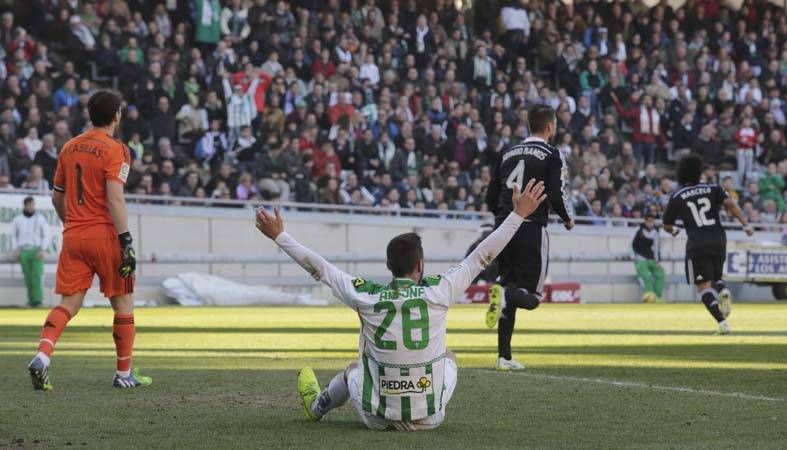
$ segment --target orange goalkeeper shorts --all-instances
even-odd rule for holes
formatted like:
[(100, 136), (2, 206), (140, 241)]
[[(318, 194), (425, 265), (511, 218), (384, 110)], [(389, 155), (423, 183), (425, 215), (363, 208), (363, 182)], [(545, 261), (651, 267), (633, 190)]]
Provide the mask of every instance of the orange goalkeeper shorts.
[(57, 268), (55, 293), (62, 295), (69, 295), (88, 290), (92, 285), (94, 276), (98, 275), (100, 282), (100, 291), (108, 298), (129, 294), (133, 293), (135, 280), (134, 276), (126, 278), (121, 277), (119, 273), (121, 262), (121, 252), (119, 240), (114, 227), (104, 226), (97, 226), (84, 229), (71, 230), (64, 234), (62, 247)]

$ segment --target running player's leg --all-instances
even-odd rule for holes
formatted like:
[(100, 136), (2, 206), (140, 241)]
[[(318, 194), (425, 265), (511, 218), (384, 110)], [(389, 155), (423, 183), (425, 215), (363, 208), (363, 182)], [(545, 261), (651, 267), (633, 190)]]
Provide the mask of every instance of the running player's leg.
[(546, 256), (548, 252), (543, 229), (540, 225), (532, 223), (525, 223), (516, 234), (500, 259), (500, 268), (502, 281), (506, 289), (503, 305), (498, 325), (498, 369), (522, 369), (522, 365), (512, 359), (511, 348), (511, 341), (515, 325), (517, 309), (522, 308), (530, 310), (534, 309), (540, 304), (541, 296), (541, 291), (546, 273)]
[(723, 276), (723, 269), (725, 261), (725, 257), (723, 253), (718, 256), (712, 258), (713, 266), (713, 287), (718, 294), (719, 300), (719, 307), (725, 319), (731, 314), (732, 306), (732, 295), (726, 284), (722, 278)]
[(520, 282), (511, 288), (507, 288), (505, 298), (506, 304), (518, 308), (532, 310), (538, 307), (542, 299), (545, 278), (547, 273), (549, 252), (549, 238), (545, 227), (532, 222), (524, 224), (520, 231), (524, 231), (523, 237), (524, 241), (519, 250), (529, 256), (530, 264), (521, 265), (516, 269), (520, 274)]
[(713, 279), (716, 275), (715, 271), (713, 258), (706, 256), (700, 256), (698, 257), (693, 257), (687, 261), (691, 278), (696, 287), (699, 298), (713, 318), (717, 321), (720, 334), (728, 334), (730, 329), (720, 308), (719, 293), (712, 287)]
[(319, 388), (319, 385), (312, 369), (308, 368), (304, 368), (299, 372), (298, 381), (298, 386), (299, 392), (304, 402), (304, 409), (308, 419), (314, 421), (320, 420), (324, 416), (330, 411), (336, 408), (343, 406), (350, 398), (350, 393), (348, 385), (348, 377), (351, 372), (358, 367), (358, 363), (354, 362), (341, 372), (335, 375), (321, 392)]

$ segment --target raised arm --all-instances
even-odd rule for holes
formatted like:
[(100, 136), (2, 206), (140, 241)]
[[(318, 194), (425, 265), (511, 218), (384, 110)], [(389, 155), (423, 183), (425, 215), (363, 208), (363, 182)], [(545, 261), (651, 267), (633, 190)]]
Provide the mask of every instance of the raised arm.
[(475, 278), (490, 264), (506, 246), (524, 221), (546, 198), (543, 182), (536, 183), (532, 178), (522, 193), (519, 186), (514, 186), (512, 198), (514, 209), (500, 226), (477, 246), (461, 263), (451, 268), (442, 276), (440, 281), (434, 288), (435, 294), (434, 298), (446, 305), (452, 303), (462, 295), (472, 283)]
[(354, 278), (339, 269), (327, 261), (320, 255), (297, 242), (294, 238), (284, 231), (284, 226), (280, 208), (276, 205), (273, 216), (263, 208), (258, 209), (256, 215), (256, 227), (267, 237), (272, 240), (289, 256), (310, 274), (314, 279), (323, 283), (332, 289), (333, 294), (344, 303), (351, 307), (355, 308), (355, 295), (356, 291), (353, 282)]

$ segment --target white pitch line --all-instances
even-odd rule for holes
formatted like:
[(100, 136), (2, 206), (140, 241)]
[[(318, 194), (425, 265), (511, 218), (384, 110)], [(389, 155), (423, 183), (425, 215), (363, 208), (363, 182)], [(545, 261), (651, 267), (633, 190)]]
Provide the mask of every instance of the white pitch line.
[(645, 383), (605, 379), (556, 375), (517, 371), (513, 373), (517, 375), (561, 381), (568, 381), (585, 382), (610, 385), (622, 387), (639, 388), (695, 394), (751, 400), (757, 400), (775, 402), (787, 402), (787, 398), (762, 396), (733, 392), (724, 392), (676, 386), (668, 386), (654, 385)]

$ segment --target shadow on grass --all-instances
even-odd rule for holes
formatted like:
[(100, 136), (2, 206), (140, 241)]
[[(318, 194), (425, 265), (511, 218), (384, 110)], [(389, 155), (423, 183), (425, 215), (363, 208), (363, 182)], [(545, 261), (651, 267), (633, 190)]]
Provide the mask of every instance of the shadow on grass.
[[(245, 334), (359, 334), (359, 327), (208, 327), (146, 326), (138, 324), (136, 328), (138, 333), (198, 333)], [(706, 330), (686, 330), (598, 329), (581, 329), (547, 328), (529, 329), (525, 328), (517, 331), (517, 335), (524, 334), (577, 335), (602, 335), (697, 336), (706, 337), (711, 334)], [(20, 335), (38, 335), (40, 331), (40, 326), (24, 325), (0, 325), (0, 337), (12, 337)], [(787, 330), (781, 331), (744, 331), (735, 331), (734, 336), (787, 336)], [(83, 333), (105, 333), (111, 330), (111, 324), (104, 326), (88, 325), (90, 326), (74, 325), (73, 329)], [(454, 327), (448, 329), (449, 336), (453, 334), (471, 334), (486, 335), (491, 331), (484, 328), (460, 328)]]
[[(693, 363), (702, 362), (757, 363), (785, 363), (787, 359), (787, 344), (714, 343), (712, 344), (673, 344), (639, 345), (537, 346), (536, 347), (514, 346), (512, 351), (521, 355), (538, 355), (606, 357), (618, 357), (661, 360), (682, 360)], [(231, 358), (244, 355), (265, 354), (292, 354), (295, 358), (300, 355), (311, 358), (318, 357), (324, 353), (340, 353), (355, 354), (358, 347), (310, 347), (296, 348), (262, 347), (234, 348), (208, 347), (185, 348), (179, 347), (151, 347), (138, 346), (135, 350), (150, 357), (160, 353), (178, 353), (182, 357), (193, 357), (200, 354), (211, 353), (219, 353), (223, 356), (210, 356), (210, 358)], [(451, 349), (459, 355), (492, 355), (495, 350), (491, 347), (472, 347), (456, 346)], [(113, 347), (109, 344), (105, 346), (61, 346), (58, 350), (64, 354), (70, 352), (111, 351)], [(21, 345), (0, 346), (0, 354), (7, 352), (27, 351), (31, 349), (31, 345)]]

